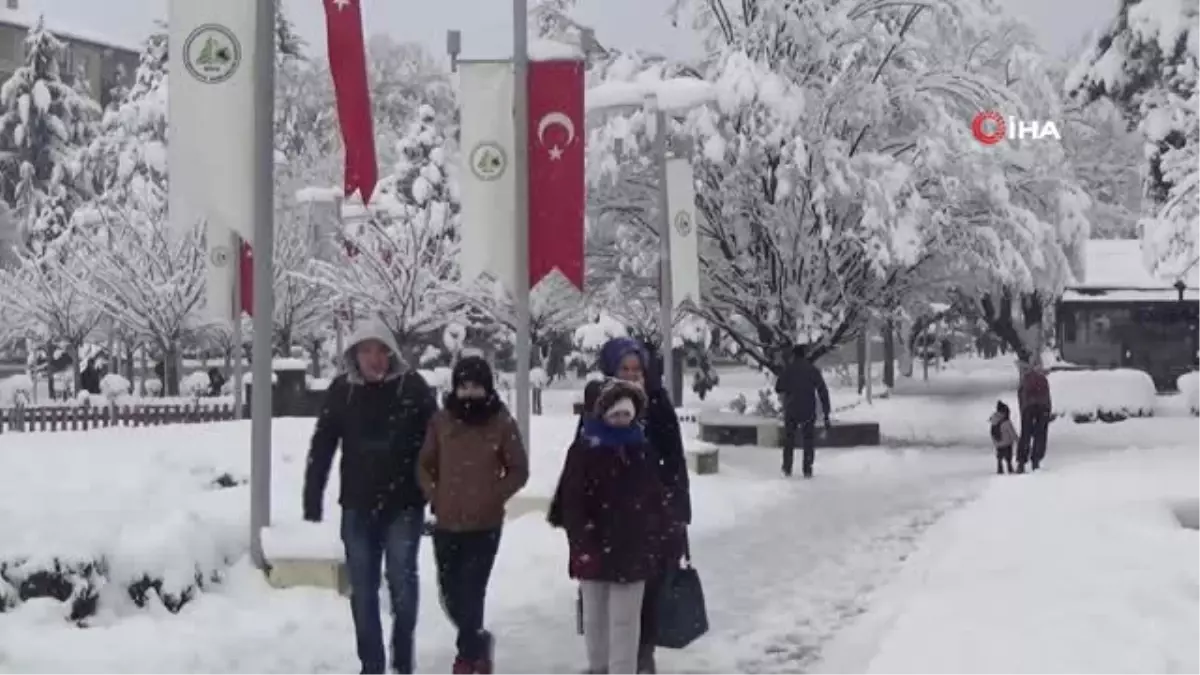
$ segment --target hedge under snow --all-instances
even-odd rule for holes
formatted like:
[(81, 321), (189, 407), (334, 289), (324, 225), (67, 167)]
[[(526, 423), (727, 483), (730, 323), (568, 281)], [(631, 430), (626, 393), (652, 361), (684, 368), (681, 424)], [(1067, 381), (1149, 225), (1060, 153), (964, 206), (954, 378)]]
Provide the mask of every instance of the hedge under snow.
[(1129, 369), (1053, 371), (1048, 377), (1053, 405), (1053, 417), (1066, 417), (1078, 422), (1089, 422), (1098, 420), (1112, 422), (1134, 417), (1148, 417), (1153, 415), (1157, 393), (1152, 378), (1144, 371)]

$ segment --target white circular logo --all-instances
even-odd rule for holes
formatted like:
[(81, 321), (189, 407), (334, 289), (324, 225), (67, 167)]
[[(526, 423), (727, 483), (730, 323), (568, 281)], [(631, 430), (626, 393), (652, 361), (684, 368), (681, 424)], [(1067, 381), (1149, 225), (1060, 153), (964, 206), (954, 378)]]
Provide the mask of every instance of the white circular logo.
[(504, 149), (495, 142), (486, 141), (478, 144), (472, 149), (469, 157), (471, 172), (482, 181), (493, 181), (498, 179), (505, 173), (507, 166), (507, 158)]
[(209, 254), (210, 262), (216, 267), (222, 268), (228, 266), (231, 258), (231, 252), (229, 248), (224, 246), (217, 246), (212, 249)]
[(242, 52), (240, 43), (231, 30), (219, 24), (210, 23), (199, 26), (190, 33), (183, 45), (183, 61), (188, 72), (199, 81), (209, 84), (216, 84), (228, 80), (237, 70), (241, 62)]
[(685, 237), (689, 235), (692, 229), (691, 218), (687, 211), (679, 211), (674, 218), (674, 226), (679, 235)]

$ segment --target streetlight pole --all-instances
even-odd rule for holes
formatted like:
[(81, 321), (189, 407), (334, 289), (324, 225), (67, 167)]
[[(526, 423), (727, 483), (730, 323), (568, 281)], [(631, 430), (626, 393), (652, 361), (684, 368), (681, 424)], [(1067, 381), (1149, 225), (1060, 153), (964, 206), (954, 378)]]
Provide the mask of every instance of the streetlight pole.
[[(646, 98), (644, 109), (649, 114), (654, 114), (655, 132), (653, 140), (653, 149), (659, 185), (658, 211), (660, 299), (660, 327), (661, 343), (659, 352), (663, 363), (662, 369), (663, 385), (669, 393), (674, 389), (673, 330), (674, 305), (671, 266), (671, 252), (670, 235), (671, 219), (668, 189), (667, 115), (655, 94)], [(672, 401), (677, 406), (680, 401)]]

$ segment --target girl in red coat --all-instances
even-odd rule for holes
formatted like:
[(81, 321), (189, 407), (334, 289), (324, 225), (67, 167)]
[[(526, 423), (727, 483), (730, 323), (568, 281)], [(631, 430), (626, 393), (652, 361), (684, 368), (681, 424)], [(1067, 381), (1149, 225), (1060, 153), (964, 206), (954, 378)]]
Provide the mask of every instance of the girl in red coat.
[(653, 452), (638, 421), (647, 403), (641, 388), (614, 379), (605, 384), (596, 401), (595, 415), (584, 422), (582, 433), (568, 451), (560, 483), (561, 514), (570, 549), (569, 576), (580, 581), (583, 604), (583, 623), (590, 673), (637, 673), (641, 609), (646, 580), (659, 572), (663, 552), (673, 548), (666, 539), (675, 536)]

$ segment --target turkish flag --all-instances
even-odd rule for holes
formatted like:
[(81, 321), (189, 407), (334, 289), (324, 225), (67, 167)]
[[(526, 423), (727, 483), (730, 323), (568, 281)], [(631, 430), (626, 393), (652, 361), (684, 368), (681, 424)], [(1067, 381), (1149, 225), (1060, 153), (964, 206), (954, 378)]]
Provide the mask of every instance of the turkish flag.
[(584, 87), (585, 63), (579, 60), (531, 61), (528, 72), (529, 186), (529, 271), (531, 288), (556, 268), (574, 285), (582, 291), (584, 276), (584, 223), (585, 213), (584, 150), (585, 146)]
[(364, 205), (369, 203), (378, 178), (371, 107), (366, 66), (365, 44), (361, 17), (360, 0), (323, 0), (326, 16), (328, 58), (335, 91), (338, 115), (345, 151), (344, 190), (347, 197), (359, 190)]
[[(240, 244), (238, 290), (241, 308), (248, 316), (253, 316), (253, 258), (252, 247), (244, 241), (239, 240)], [(235, 320), (240, 320), (240, 317), (235, 317)]]

